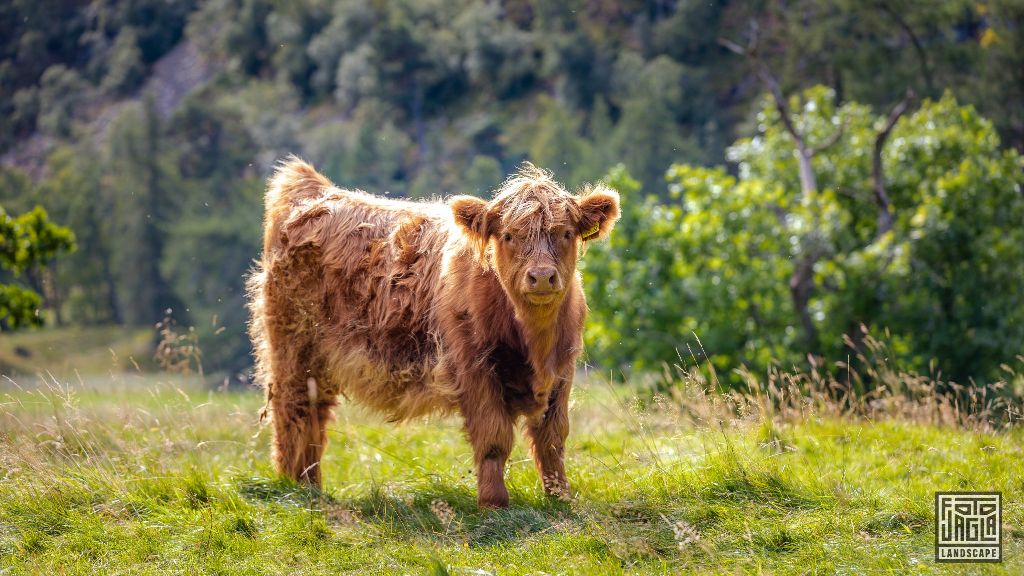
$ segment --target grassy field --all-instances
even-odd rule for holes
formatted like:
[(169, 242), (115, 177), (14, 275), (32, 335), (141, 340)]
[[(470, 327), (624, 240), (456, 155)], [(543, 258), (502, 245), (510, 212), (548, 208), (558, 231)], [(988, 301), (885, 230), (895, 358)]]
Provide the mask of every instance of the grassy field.
[(519, 445), (508, 466), (512, 508), (495, 512), (477, 511), (469, 452), (455, 420), (435, 420), (393, 427), (349, 404), (340, 407), (324, 465), (325, 491), (318, 493), (278, 479), (268, 465), (269, 429), (256, 421), (262, 398), (255, 392), (205, 390), (194, 382), (168, 376), (112, 376), (106, 389), (41, 379), (3, 382), (0, 395), (0, 574), (632, 574), (689, 573), (868, 574), (961, 572), (968, 565), (939, 565), (933, 562), (933, 493), (937, 490), (971, 489), (1003, 491), (1004, 564), (969, 566), (970, 572), (1018, 574), (1024, 571), (1024, 431), (982, 432), (893, 419), (857, 420), (822, 415), (791, 418), (695, 416), (688, 403), (664, 402), (642, 408), (627, 390), (588, 377), (575, 389), (568, 466), (574, 498), (567, 502), (544, 498), (530, 458)]
[(0, 341), (0, 374), (32, 375), (38, 373), (49, 373), (64, 379), (79, 380), (79, 374), (84, 378), (96, 377), (99, 388), (107, 387), (109, 380), (126, 369), (139, 368), (145, 369), (154, 367), (151, 349), (154, 337), (153, 331), (145, 329), (128, 329), (112, 326), (77, 327), (4, 333)]

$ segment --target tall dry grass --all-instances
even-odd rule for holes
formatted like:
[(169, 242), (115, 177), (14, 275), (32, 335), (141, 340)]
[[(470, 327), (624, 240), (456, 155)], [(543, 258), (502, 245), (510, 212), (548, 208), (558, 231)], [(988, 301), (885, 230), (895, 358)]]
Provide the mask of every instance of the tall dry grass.
[[(724, 386), (710, 361), (667, 365), (655, 381), (655, 403), (661, 406), (674, 405), (691, 421), (697, 424), (735, 420), (791, 422), (817, 418), (861, 419), (865, 420), (900, 419), (915, 423), (980, 431), (994, 431), (1017, 425), (1024, 416), (1024, 372), (1006, 364), (1001, 365), (1004, 377), (992, 383), (963, 385), (946, 378), (940, 373), (923, 374), (897, 366), (886, 342), (865, 331), (856, 346), (849, 336), (845, 338), (848, 348), (858, 351), (847, 360), (827, 368), (821, 359), (808, 356), (808, 369), (785, 370), (774, 366), (763, 374), (756, 374), (743, 367), (736, 371), (744, 384), (735, 390)], [(1016, 356), (1017, 366), (1024, 366), (1024, 356)]]

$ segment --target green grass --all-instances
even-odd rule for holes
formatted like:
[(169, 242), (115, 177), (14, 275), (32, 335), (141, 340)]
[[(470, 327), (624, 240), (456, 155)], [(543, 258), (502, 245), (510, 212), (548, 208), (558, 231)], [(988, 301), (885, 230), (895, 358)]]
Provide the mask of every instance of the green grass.
[(395, 427), (350, 405), (343, 405), (331, 427), (322, 494), (276, 478), (268, 463), (269, 429), (256, 421), (261, 399), (255, 392), (207, 391), (188, 381), (150, 378), (118, 383), (107, 390), (23, 383), (0, 390), (0, 574), (445, 574), (616, 574), (705, 573), (854, 574), (945, 573), (955, 569), (933, 563), (933, 493), (937, 490), (970, 489), (1003, 491), (1004, 564), (970, 566), (972, 572), (1013, 574), (1024, 572), (1024, 434), (1021, 429), (996, 433), (943, 428), (893, 419), (873, 422), (826, 417), (770, 423), (752, 417), (694, 425), (670, 405), (640, 409), (626, 390), (584, 381), (574, 390), (573, 424), (567, 464), (574, 497), (569, 503), (545, 498), (530, 459), (519, 444), (507, 468), (512, 507), (498, 512), (478, 512), (469, 452), (456, 420), (434, 420)]

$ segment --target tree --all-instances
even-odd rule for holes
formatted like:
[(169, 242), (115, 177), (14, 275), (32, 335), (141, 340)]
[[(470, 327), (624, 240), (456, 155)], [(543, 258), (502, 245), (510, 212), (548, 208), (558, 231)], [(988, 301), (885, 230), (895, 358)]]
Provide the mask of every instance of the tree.
[(586, 169), (582, 162), (589, 156), (589, 147), (587, 141), (580, 137), (580, 119), (574, 116), (571, 110), (555, 100), (548, 98), (541, 98), (539, 103), (543, 110), (530, 133), (528, 156), (532, 161), (553, 171), (556, 176), (571, 186), (581, 184), (580, 169)]
[(1021, 108), (1024, 102), (1024, 33), (1024, 4), (1014, 0), (998, 0), (984, 3), (985, 11), (983, 17), (988, 26), (980, 34), (978, 46), (984, 57), (979, 67), (982, 71), (980, 83), (972, 83), (969, 91), (965, 90), (961, 97), (977, 97), (977, 92), (982, 92), (982, 97), (978, 99), (979, 109), (996, 123), (1006, 143), (1020, 150), (1024, 150), (1024, 115)]
[(339, 68), (339, 62), (349, 53), (365, 46), (362, 41), (373, 29), (373, 23), (376, 16), (373, 7), (359, 0), (345, 0), (333, 3), (331, 20), (317, 35), (310, 40), (307, 51), (315, 66), (315, 70), (312, 77), (312, 86), (318, 95), (331, 94), (335, 89)]
[(232, 64), (244, 73), (254, 76), (261, 74), (269, 63), (273, 50), (267, 28), (267, 19), (273, 7), (269, 0), (241, 0), (232, 17), (226, 20), (224, 36), (224, 43), (227, 52), (232, 55)]
[(723, 35), (735, 39), (742, 37), (757, 45), (762, 59), (777, 74), (779, 83), (786, 91), (819, 83), (832, 88), (840, 101), (853, 100), (879, 107), (892, 106), (908, 88), (926, 97), (939, 97), (943, 86), (969, 87), (977, 60), (977, 43), (964, 40), (976, 33), (977, 19), (974, 3), (963, 0), (924, 3), (913, 0), (797, 0), (793, 2), (765, 2), (736, 5), (724, 15)]
[(107, 156), (108, 175), (104, 184), (111, 192), (117, 226), (116, 233), (119, 239), (115, 261), (124, 322), (134, 325), (149, 325), (163, 317), (166, 309), (180, 309), (167, 277), (160, 270), (167, 242), (168, 227), (176, 213), (177, 170), (165, 153), (162, 126), (151, 98), (147, 96), (142, 105), (127, 108), (118, 119), (112, 129)]
[(391, 109), (379, 100), (371, 99), (362, 102), (354, 112), (350, 121), (322, 126), (311, 135), (307, 147), (312, 157), (329, 177), (341, 186), (368, 190), (378, 193), (405, 193), (407, 189), (405, 179), (408, 167), (408, 156), (413, 144), (408, 135), (393, 124), (389, 119)]
[(115, 245), (112, 198), (104, 190), (102, 185), (104, 168), (101, 155), (86, 141), (76, 146), (66, 145), (58, 146), (47, 159), (47, 176), (37, 187), (34, 194), (49, 210), (51, 214), (74, 231), (79, 249), (62, 261), (64, 265), (55, 274), (55, 286), (60, 288), (60, 301), (66, 301), (69, 321), (82, 324), (122, 323), (114, 258)]
[(464, 179), (464, 189), (460, 192), (478, 196), (482, 198), (489, 198), (491, 191), (497, 189), (505, 178), (505, 174), (498, 160), (490, 156), (480, 155), (474, 157), (466, 171)]
[[(768, 92), (777, 112), (780, 123), (792, 142), (796, 159), (800, 193), (799, 202), (808, 212), (809, 217), (804, 223), (803, 229), (794, 236), (797, 240), (796, 264), (789, 282), (790, 291), (794, 307), (799, 315), (804, 336), (805, 351), (817, 354), (820, 345), (817, 329), (811, 315), (810, 302), (815, 290), (815, 269), (821, 258), (828, 256), (833, 249), (825, 235), (821, 215), (825, 208), (812, 161), (815, 156), (825, 151), (839, 141), (845, 128), (844, 119), (835, 124), (827, 137), (813, 146), (808, 139), (809, 134), (795, 124), (790, 111), (790, 105), (776, 77), (761, 56), (755, 28), (748, 47), (744, 48), (726, 39), (719, 40), (721, 44), (735, 53), (746, 56)], [(885, 125), (874, 138), (873, 163), (874, 198), (878, 209), (878, 236), (886, 234), (892, 227), (891, 205), (885, 187), (881, 161), (884, 145), (893, 127), (906, 110), (914, 93), (908, 90), (906, 98), (893, 108)]]
[[(845, 360), (863, 327), (888, 334), (895, 362), (924, 372), (931, 363), (956, 381), (996, 379), (1000, 363), (1016, 355), (1024, 334), (1024, 297), (1018, 291), (999, 289), (1024, 274), (1024, 160), (1014, 151), (1001, 151), (994, 127), (971, 107), (960, 106), (952, 96), (926, 102), (912, 115), (896, 108), (883, 117), (856, 103), (837, 104), (833, 92), (820, 86), (788, 101), (790, 127), (784, 122), (774, 98), (767, 99), (759, 116), (760, 134), (733, 145), (728, 156), (738, 164), (738, 178), (721, 170), (678, 165), (668, 171), (670, 202), (665, 205), (639, 196), (639, 185), (614, 170), (608, 181), (623, 194), (623, 217), (608, 245), (596, 245), (582, 262), (594, 320), (587, 334), (592, 357), (623, 366), (647, 367), (705, 353), (723, 376), (743, 363), (758, 371), (773, 363), (800, 363), (811, 350), (802, 328), (804, 319), (791, 292), (793, 274), (802, 264), (806, 234), (815, 229), (820, 250), (811, 269), (814, 286), (805, 309), (821, 344), (815, 351), (828, 360)], [(833, 144), (808, 157), (794, 152), (792, 128), (812, 143), (830, 140), (841, 125), (842, 131)], [(806, 158), (814, 181), (815, 201), (806, 203), (799, 173)]]
[(134, 0), (130, 2), (119, 2), (115, 0), (97, 0), (90, 5), (88, 11), (83, 11), (99, 30), (96, 31), (112, 38), (119, 35), (120, 31), (130, 27), (134, 32), (142, 63), (151, 64), (175, 47), (184, 31), (188, 15), (195, 9), (197, 3), (193, 0), (185, 0), (174, 2), (167, 2), (163, 0)]
[[(16, 277), (25, 273), (38, 278), (39, 271), (60, 255), (74, 251), (76, 246), (74, 234), (68, 229), (51, 222), (43, 208), (37, 207), (31, 211), (12, 219), (0, 205), (0, 268), (8, 270)], [(0, 284), (0, 330), (10, 330), (33, 325), (41, 325), (43, 320), (39, 313), (42, 302), (39, 293), (13, 284)]]
[(136, 31), (131, 27), (125, 27), (119, 33), (111, 49), (107, 64), (107, 71), (100, 88), (108, 93), (119, 94), (126, 94), (140, 85), (144, 78), (145, 69), (142, 62), (142, 53), (138, 45), (138, 39)]
[(52, 136), (65, 137), (70, 136), (77, 107), (82, 100), (87, 89), (87, 85), (76, 71), (59, 64), (46, 69), (40, 81), (39, 98), (39, 116), (38, 121), (39, 127)]
[(684, 134), (677, 126), (676, 111), (682, 108), (684, 100), (682, 86), (684, 69), (667, 57), (662, 56), (645, 63), (637, 54), (623, 53), (616, 65), (615, 82), (616, 97), (622, 108), (621, 116), (610, 137), (615, 154), (643, 184), (646, 190), (665, 192), (664, 173), (671, 164), (681, 158), (697, 162), (703, 160), (692, 138)]
[(500, 99), (507, 99), (521, 94), (536, 81), (538, 64), (536, 45), (536, 35), (515, 25), (504, 17), (503, 11), (508, 9), (497, 2), (473, 2), (463, 9), (454, 22), (460, 49), (464, 52), (464, 66), (470, 82), (475, 88), (485, 90)]
[(279, 80), (290, 83), (305, 98), (313, 95), (315, 91), (311, 83), (314, 64), (306, 49), (309, 42), (325, 23), (326, 4), (315, 0), (290, 2), (279, 5), (266, 16), (265, 23), (267, 37), (270, 44), (275, 47), (271, 60), (274, 69)]
[(260, 248), (263, 182), (249, 166), (257, 147), (241, 120), (241, 113), (225, 103), (197, 97), (189, 99), (172, 120), (177, 131), (167, 139), (168, 153), (180, 170), (175, 205), (175, 218), (168, 224), (160, 271), (167, 280), (176, 298), (187, 304), (187, 318), (193, 323), (194, 335), (204, 347), (203, 363), (207, 368), (234, 373), (244, 369), (250, 360), (250, 347), (246, 332), (248, 318), (244, 295), (244, 280)]
[(897, 224), (904, 228), (896, 236), (897, 265), (886, 271), (881, 316), (898, 337), (914, 343), (911, 353), (919, 365), (935, 357), (939, 368), (959, 381), (993, 379), (1000, 371), (999, 365), (1020, 353), (1020, 342), (1024, 341), (1024, 296), (1017, 290), (1006, 290), (1024, 276), (1024, 159), (1014, 150), (1001, 150), (995, 126), (970, 106), (961, 106), (948, 94), (939, 101), (929, 102), (894, 130), (892, 148), (886, 160)]

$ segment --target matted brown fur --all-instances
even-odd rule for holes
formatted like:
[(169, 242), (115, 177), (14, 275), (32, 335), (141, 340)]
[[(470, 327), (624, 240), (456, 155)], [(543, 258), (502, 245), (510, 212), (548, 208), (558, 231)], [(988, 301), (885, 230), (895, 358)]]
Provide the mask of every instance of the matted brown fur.
[(319, 463), (326, 443), (326, 424), (339, 395), (372, 407), (396, 421), (433, 413), (461, 413), (474, 452), (480, 505), (501, 507), (509, 502), (502, 476), (517, 419), (525, 417), (525, 432), (546, 491), (562, 496), (567, 490), (562, 452), (568, 429), (568, 400), (587, 307), (576, 265), (582, 243), (608, 234), (619, 216), (618, 194), (604, 187), (587, 187), (579, 195), (566, 192), (548, 173), (526, 164), (503, 184), (490, 202), (467, 196), (453, 197), (447, 203), (400, 201), (337, 188), (305, 162), (292, 158), (280, 164), (267, 187), (263, 257), (247, 283), (258, 381), (264, 386), (274, 429), (274, 460), (279, 471), (293, 478), (320, 483)]

